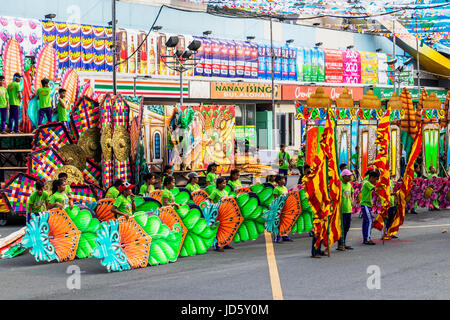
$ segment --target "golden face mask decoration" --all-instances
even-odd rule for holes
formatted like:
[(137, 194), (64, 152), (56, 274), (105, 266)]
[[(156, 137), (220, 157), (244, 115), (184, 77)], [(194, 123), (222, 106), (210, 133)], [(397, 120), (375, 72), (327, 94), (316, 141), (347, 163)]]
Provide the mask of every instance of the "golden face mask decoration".
[(101, 137), (100, 141), (102, 154), (103, 154), (103, 159), (106, 161), (112, 161), (113, 152), (112, 147), (113, 146), (112, 141), (112, 130), (109, 126), (104, 128)]
[(58, 179), (58, 175), (61, 173), (66, 173), (68, 177), (67, 176), (66, 184), (70, 185), (73, 184), (84, 184), (84, 178), (82, 172), (74, 166), (70, 165), (65, 165), (57, 169), (53, 177), (53, 179)]
[(100, 162), (101, 160), (102, 149), (100, 141), (101, 137), (100, 128), (95, 127), (85, 130), (79, 139), (77, 145), (83, 149), (86, 154), (88, 158), (92, 159), (96, 162)]
[(75, 167), (81, 171), (84, 171), (86, 164), (86, 152), (80, 146), (73, 144), (68, 144), (70, 145), (65, 145), (61, 148), (58, 151), (63, 158), (64, 158), (68, 165), (71, 165)]
[(114, 129), (114, 133), (112, 141), (112, 145), (115, 157), (120, 162), (126, 161), (129, 157), (131, 148), (131, 142), (129, 134), (127, 129), (123, 126), (119, 126)]

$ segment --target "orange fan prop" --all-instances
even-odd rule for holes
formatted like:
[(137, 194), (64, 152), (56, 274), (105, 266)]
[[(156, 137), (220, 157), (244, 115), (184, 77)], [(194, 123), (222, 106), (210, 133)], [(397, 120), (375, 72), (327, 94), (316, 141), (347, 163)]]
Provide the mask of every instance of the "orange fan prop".
[(250, 188), (248, 187), (244, 187), (236, 189), (236, 195), (238, 195), (244, 193), (248, 193), (252, 192)]
[(164, 191), (160, 190), (156, 190), (150, 193), (150, 197), (160, 202), (161, 204), (162, 202), (162, 192)]
[(301, 200), (298, 191), (293, 191), (289, 193), (284, 206), (280, 214), (280, 221), (279, 232), (280, 236), (285, 236), (289, 234), (291, 230), (301, 213), (302, 212), (301, 207)]
[(96, 218), (100, 220), (102, 222), (113, 220), (115, 219), (115, 215), (114, 214), (111, 210), (115, 201), (115, 199), (102, 199), (98, 201), (96, 211)]
[(195, 204), (199, 206), (201, 202), (203, 202), (209, 199), (209, 196), (207, 192), (203, 190), (197, 190), (193, 192), (192, 191), (193, 202), (194, 200)]
[(166, 225), (172, 230), (174, 225), (177, 224), (181, 225), (182, 229), (182, 238), (178, 252), (178, 256), (179, 255), (185, 239), (186, 235), (188, 231), (182, 220), (176, 212), (172, 207), (167, 206), (159, 209), (159, 216), (162, 222)]
[(75, 259), (77, 249), (81, 233), (65, 211), (60, 209), (53, 209), (49, 211), (48, 226), (49, 224), (49, 241), (54, 246), (56, 255), (58, 256), (59, 262), (70, 261)]
[(127, 218), (125, 217), (120, 217), (118, 220), (119, 224), (120, 244), (122, 249), (126, 255), (128, 263), (132, 269), (137, 268), (144, 268), (148, 265), (151, 243), (152, 238), (148, 235), (132, 217)]
[(244, 220), (236, 200), (234, 197), (225, 197), (221, 199), (221, 204), (219, 208), (219, 212), (218, 216), (217, 221), (219, 221), (219, 227), (217, 233), (217, 237), (218, 245), (222, 247), (226, 246), (231, 242), (240, 226)]

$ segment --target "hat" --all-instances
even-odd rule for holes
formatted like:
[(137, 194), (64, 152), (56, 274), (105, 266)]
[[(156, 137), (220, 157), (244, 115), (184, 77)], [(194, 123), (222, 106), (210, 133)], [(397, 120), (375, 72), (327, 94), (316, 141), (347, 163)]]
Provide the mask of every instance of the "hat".
[(351, 170), (345, 169), (341, 172), (341, 176), (350, 176), (354, 174), (350, 171)]
[(199, 177), (199, 175), (195, 172), (191, 172), (188, 174), (188, 178), (190, 179)]
[(14, 76), (15, 77), (21, 77), (23, 76), (19, 73), (15, 73)]
[(127, 182), (124, 182), (120, 187), (119, 185), (118, 191), (122, 193), (123, 191), (127, 189), (131, 189), (135, 187), (136, 186)]

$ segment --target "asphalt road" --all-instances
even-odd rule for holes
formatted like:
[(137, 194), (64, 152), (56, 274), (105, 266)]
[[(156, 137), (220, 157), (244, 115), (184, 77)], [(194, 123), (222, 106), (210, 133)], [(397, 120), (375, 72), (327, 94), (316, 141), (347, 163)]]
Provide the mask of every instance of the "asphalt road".
[[(306, 234), (293, 236), (293, 243), (273, 244), (282, 297), (289, 299), (450, 299), (450, 264), (449, 233), (441, 232), (450, 228), (450, 210), (435, 212), (420, 210), (418, 215), (408, 215), (404, 225), (400, 230), (398, 240), (386, 241), (385, 245), (365, 246), (361, 244), (361, 219), (353, 217), (348, 243), (354, 247), (353, 251), (339, 252), (332, 248), (330, 258), (310, 259), (311, 238)], [(234, 245), (236, 250), (227, 250), (223, 253), (211, 251), (204, 255), (178, 259), (177, 263), (116, 273), (108, 273), (98, 260), (94, 258), (63, 263), (50, 263), (36, 262), (33, 256), (27, 254), (8, 260), (0, 260), (0, 299), (192, 299), (196, 300), (223, 299), (239, 300), (243, 299), (270, 300), (273, 296), (265, 239), (261, 237), (254, 241)], [(81, 271), (80, 289), (67, 289), (67, 281), (70, 275), (65, 272), (71, 265), (77, 265)], [(0, 226), (0, 235), (4, 236), (18, 229), (20, 225)], [(373, 280), (373, 268), (380, 271), (379, 282)], [(373, 230), (373, 239), (379, 238), (380, 232)]]

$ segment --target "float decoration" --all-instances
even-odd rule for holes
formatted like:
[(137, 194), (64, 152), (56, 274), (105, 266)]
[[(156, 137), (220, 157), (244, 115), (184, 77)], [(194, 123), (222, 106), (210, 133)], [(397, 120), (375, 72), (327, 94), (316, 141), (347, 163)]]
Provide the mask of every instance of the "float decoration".
[(45, 78), (51, 81), (56, 81), (56, 77), (58, 68), (58, 57), (56, 51), (51, 45), (47, 44), (40, 47), (37, 51), (36, 56), (35, 73), (33, 83), (33, 94), (36, 94), (37, 90), (42, 87), (41, 80)]
[(47, 147), (52, 147), (56, 150), (61, 149), (64, 145), (69, 144), (74, 144), (71, 137), (65, 126), (62, 122), (56, 122), (54, 123), (46, 124), (38, 128), (34, 136), (33, 143), (33, 150), (41, 149)]
[(57, 170), (65, 165), (65, 161), (57, 151), (52, 147), (46, 147), (30, 153), (28, 160), (28, 174), (36, 177), (41, 180), (46, 181), (53, 179)]
[(24, 68), (24, 57), (23, 50), (19, 43), (14, 38), (10, 38), (9, 40), (4, 43), (2, 49), (3, 69), (3, 73), (2, 73), (5, 77), (5, 81), (7, 85), (13, 81), (13, 77), (15, 73), (19, 73), (23, 76)]

